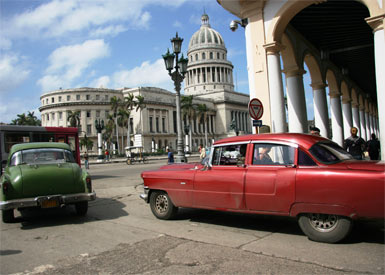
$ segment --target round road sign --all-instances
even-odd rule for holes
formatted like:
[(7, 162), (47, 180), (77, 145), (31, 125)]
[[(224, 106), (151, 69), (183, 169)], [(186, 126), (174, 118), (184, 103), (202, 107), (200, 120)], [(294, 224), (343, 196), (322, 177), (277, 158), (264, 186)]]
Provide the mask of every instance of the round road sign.
[(252, 118), (256, 120), (258, 120), (262, 117), (263, 113), (263, 107), (262, 103), (259, 99), (255, 98), (254, 97), (251, 101), (250, 99), (248, 110), (249, 108), (249, 113)]

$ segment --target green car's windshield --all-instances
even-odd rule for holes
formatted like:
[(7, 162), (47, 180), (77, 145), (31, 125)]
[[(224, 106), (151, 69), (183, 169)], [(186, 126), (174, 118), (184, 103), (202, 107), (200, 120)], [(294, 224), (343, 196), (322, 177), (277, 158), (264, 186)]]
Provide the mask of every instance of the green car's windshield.
[(38, 149), (31, 149), (19, 151), (13, 154), (11, 158), (10, 166), (13, 166), (23, 164), (32, 164), (53, 163), (61, 163), (68, 162), (75, 163), (75, 160), (71, 152), (67, 150), (52, 148), (40, 148)]
[(345, 150), (335, 143), (331, 142), (321, 142), (314, 144), (309, 150), (312, 155), (318, 160), (323, 163), (330, 164), (339, 162), (345, 160), (353, 159), (353, 157), (347, 152)]

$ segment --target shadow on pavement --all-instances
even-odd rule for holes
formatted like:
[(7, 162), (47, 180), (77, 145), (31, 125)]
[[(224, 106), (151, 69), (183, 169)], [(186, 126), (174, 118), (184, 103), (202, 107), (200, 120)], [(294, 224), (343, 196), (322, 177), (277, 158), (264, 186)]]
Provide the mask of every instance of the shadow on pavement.
[(21, 223), (21, 230), (28, 230), (43, 227), (48, 227), (59, 226), (67, 224), (81, 224), (95, 221), (116, 219), (129, 214), (122, 209), (126, 206), (117, 199), (105, 199), (107, 198), (99, 199), (97, 198), (95, 201), (89, 202), (88, 212), (86, 216), (77, 216), (74, 205), (68, 205), (62, 208), (43, 209), (37, 208), (30, 208), (19, 211), (21, 215), (16, 217), (15, 223)]
[[(177, 220), (191, 220), (191, 222), (197, 222), (236, 228), (240, 229), (261, 231), (275, 233), (279, 233), (295, 235), (304, 235), (297, 222), (296, 218), (280, 216), (259, 215), (239, 213), (226, 212), (196, 209), (181, 208), (175, 218)], [(342, 244), (365, 243), (370, 243), (385, 244), (384, 221), (355, 221), (353, 227), (352, 231), (348, 237), (340, 243)]]

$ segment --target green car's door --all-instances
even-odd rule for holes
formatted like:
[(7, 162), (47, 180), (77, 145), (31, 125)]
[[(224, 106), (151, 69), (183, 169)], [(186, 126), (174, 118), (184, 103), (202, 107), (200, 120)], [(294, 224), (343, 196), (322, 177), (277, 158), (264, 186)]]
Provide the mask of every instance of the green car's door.
[(32, 197), (46, 195), (60, 194), (77, 193), (78, 191), (76, 185), (80, 185), (74, 177), (74, 170), (76, 164), (70, 163), (54, 163), (50, 164), (25, 164), (20, 166), (23, 180), (23, 197)]

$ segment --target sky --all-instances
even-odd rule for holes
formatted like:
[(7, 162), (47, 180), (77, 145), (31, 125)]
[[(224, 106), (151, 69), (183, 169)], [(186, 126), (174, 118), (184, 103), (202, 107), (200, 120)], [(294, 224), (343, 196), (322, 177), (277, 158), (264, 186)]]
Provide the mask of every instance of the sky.
[[(201, 27), (201, 15), (205, 12), (209, 15), (211, 27), (219, 32), (223, 38), (228, 51), (228, 58), (234, 65), (234, 80), (235, 90), (249, 95), (244, 29), (240, 28), (234, 33), (229, 28), (230, 21), (237, 18), (219, 5), (216, 0), (53, 0), (0, 0), (0, 122), (9, 123), (19, 114), (33, 112), (40, 118), (40, 96), (52, 90), (82, 87), (102, 87), (112, 89), (126, 87), (151, 86), (173, 91), (173, 84), (165, 68), (162, 56), (171, 46), (170, 40), (176, 33), (183, 38), (182, 50), (186, 56), (190, 38)], [(311, 117), (312, 109), (307, 108)]]

